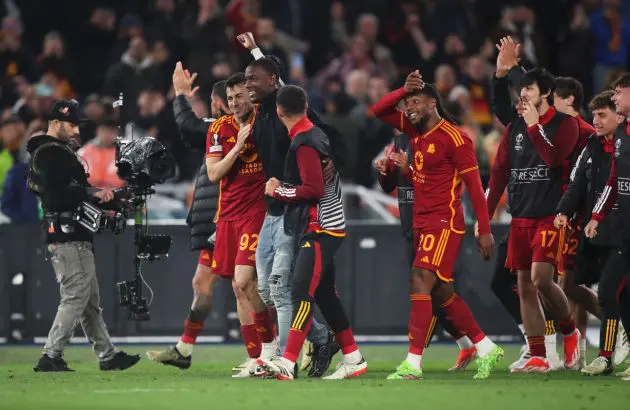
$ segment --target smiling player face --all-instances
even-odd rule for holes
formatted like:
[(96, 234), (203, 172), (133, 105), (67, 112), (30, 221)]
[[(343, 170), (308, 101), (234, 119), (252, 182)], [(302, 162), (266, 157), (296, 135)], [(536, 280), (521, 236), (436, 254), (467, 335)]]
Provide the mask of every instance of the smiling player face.
[(238, 84), (233, 87), (227, 87), (226, 91), (227, 93), (228, 107), (235, 117), (242, 123), (246, 122), (249, 118), (253, 109), (253, 105), (248, 95), (247, 89), (244, 83), (242, 84)]

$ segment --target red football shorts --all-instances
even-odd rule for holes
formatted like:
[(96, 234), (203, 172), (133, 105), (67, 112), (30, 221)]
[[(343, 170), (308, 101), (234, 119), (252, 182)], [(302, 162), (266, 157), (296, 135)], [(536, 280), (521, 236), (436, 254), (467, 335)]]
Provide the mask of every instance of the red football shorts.
[(548, 217), (539, 219), (519, 218), (514, 218), (511, 224), (508, 245), (507, 258), (504, 266), (512, 270), (530, 270), (533, 262), (542, 262), (549, 263), (556, 266), (556, 262), (559, 240), (559, 232), (553, 224), (554, 217)]
[[(579, 242), (579, 238), (581, 234), (581, 226), (577, 226), (570, 230), (568, 228), (565, 233), (569, 236), (565, 240), (562, 257), (563, 257), (563, 266), (564, 270), (571, 270), (574, 268), (576, 255)], [(565, 272), (559, 272), (558, 270), (558, 274), (562, 274)]]
[(219, 220), (216, 224), (216, 240), (214, 250), (214, 258), (212, 263), (213, 273), (222, 276), (230, 278), (234, 276), (235, 266), (242, 265), (251, 266), (255, 266), (255, 257), (260, 231), (264, 222), (265, 212), (262, 212), (236, 220), (230, 221), (223, 221)]
[(449, 229), (414, 229), (414, 240), (416, 252), (414, 266), (435, 272), (438, 278), (443, 281), (448, 282), (453, 281), (452, 275), (454, 266), (458, 255), (463, 235), (454, 232)]
[(212, 266), (213, 255), (213, 251), (203, 249), (205, 250), (201, 250), (198, 260), (198, 265), (206, 266), (207, 267), (211, 268)]

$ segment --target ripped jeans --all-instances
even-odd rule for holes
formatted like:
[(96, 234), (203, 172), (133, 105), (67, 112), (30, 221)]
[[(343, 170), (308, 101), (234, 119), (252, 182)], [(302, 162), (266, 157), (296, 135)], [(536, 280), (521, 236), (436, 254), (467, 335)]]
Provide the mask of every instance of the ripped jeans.
[[(256, 254), (256, 264), (258, 279), (259, 294), (266, 305), (275, 308), (277, 312), (281, 352), (284, 352), (291, 323), (292, 311), (291, 290), (297, 242), (297, 238), (286, 235), (284, 228), (284, 216), (275, 216), (267, 214), (259, 236), (259, 241)], [(328, 339), (328, 329), (322, 324), (313, 320), (307, 339), (315, 345), (324, 345)]]

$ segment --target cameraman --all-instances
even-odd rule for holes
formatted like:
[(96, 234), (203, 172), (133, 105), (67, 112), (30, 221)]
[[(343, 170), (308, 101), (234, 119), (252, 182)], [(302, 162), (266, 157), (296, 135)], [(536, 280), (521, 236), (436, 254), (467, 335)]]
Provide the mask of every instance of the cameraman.
[(102, 316), (92, 243), (93, 234), (74, 221), (73, 216), (78, 206), (84, 201), (93, 200), (100, 203), (111, 202), (114, 197), (113, 191), (95, 189), (89, 185), (83, 165), (75, 153), (79, 139), (79, 106), (75, 100), (55, 102), (50, 112), (47, 134), (33, 137), (28, 142), (27, 149), (31, 156), (28, 174), (29, 186), (42, 200), (47, 246), (52, 255), (51, 260), (60, 288), (61, 300), (42, 355), (34, 369), (41, 372), (70, 371), (63, 357), (63, 353), (73, 333), (77, 322), (81, 323), (84, 333), (91, 342), (99, 360), (101, 370), (124, 370), (136, 364), (140, 359), (139, 355), (129, 355), (114, 348)]

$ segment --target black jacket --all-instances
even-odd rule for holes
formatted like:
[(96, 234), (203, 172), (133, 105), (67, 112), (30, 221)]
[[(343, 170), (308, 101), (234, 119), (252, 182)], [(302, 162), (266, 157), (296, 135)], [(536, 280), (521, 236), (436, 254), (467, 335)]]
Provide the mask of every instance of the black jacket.
[(39, 135), (31, 138), (27, 144), (27, 149), (31, 156), (29, 167), (29, 187), (40, 197), (44, 214), (44, 218), (46, 237), (46, 243), (81, 241), (92, 241), (92, 233), (72, 221), (72, 214), (83, 201), (87, 201), (93, 192), (87, 180), (88, 176), (78, 157), (67, 143), (56, 138), (46, 135)]
[[(217, 209), (218, 195), (218, 186), (209, 181), (205, 161), (197, 173), (193, 195), (193, 200), (186, 221), (190, 229), (190, 249), (194, 251), (205, 249), (211, 250), (213, 246), (208, 243), (208, 239), (215, 231), (215, 225), (213, 221)], [(189, 148), (205, 150), (206, 137), (211, 121), (197, 118), (185, 96), (176, 96), (173, 106), (175, 119), (181, 136), (184, 142)]]
[[(599, 136), (593, 135), (588, 140), (586, 146), (581, 153), (570, 175), (571, 179), (567, 190), (557, 205), (557, 212), (572, 217), (576, 214), (583, 219), (583, 226), (587, 224), (591, 217), (591, 213), (597, 200), (605, 187), (610, 173), (612, 153), (605, 153)], [(617, 246), (619, 238), (617, 236), (619, 226), (623, 225), (623, 221), (619, 219), (617, 210), (615, 206), (609, 216), (598, 225), (598, 235), (592, 239), (584, 238), (589, 244), (604, 246)]]
[[(406, 176), (404, 176), (398, 168), (395, 175), (388, 175), (382, 178), (378, 178), (379, 183), (384, 191), (389, 193), (397, 188), (401, 226), (404, 236), (409, 239), (413, 240), (413, 210), (414, 192), (413, 185)], [(409, 157), (411, 157), (410, 137), (404, 133), (394, 137), (394, 152), (399, 152), (401, 149), (406, 152)]]
[[(259, 107), (253, 128), (252, 134), (263, 163), (263, 169), (267, 178), (274, 177), (281, 181), (285, 180), (284, 173), (284, 165), (290, 143), (287, 130), (277, 115), (276, 110), (276, 100), (277, 90), (265, 97)], [(337, 130), (321, 120), (318, 114), (309, 109), (307, 115), (310, 121), (327, 135), (331, 145), (333, 162), (338, 170), (343, 168), (346, 149), (341, 136)], [(285, 203), (267, 196), (269, 214), (276, 216), (283, 215)]]

